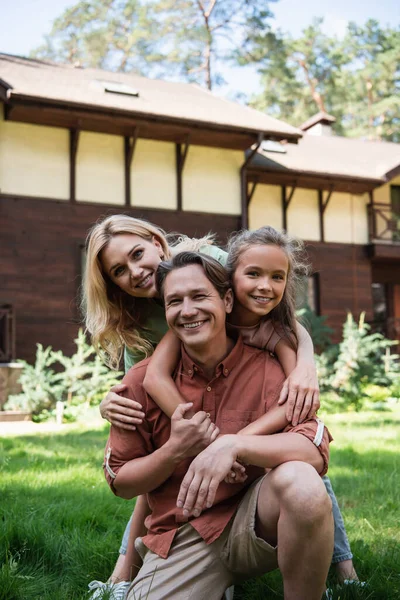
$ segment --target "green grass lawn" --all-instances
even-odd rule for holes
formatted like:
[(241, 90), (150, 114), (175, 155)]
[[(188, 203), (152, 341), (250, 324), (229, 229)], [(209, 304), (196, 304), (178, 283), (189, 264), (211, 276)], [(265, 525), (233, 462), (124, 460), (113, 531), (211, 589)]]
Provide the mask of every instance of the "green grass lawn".
[[(93, 579), (106, 580), (117, 557), (120, 539), (134, 504), (114, 497), (105, 483), (101, 468), (103, 448), (107, 437), (107, 429), (71, 426), (63, 433), (1, 438), (0, 444), (0, 600), (82, 600), (87, 597), (87, 583)], [(399, 509), (400, 474), (399, 469), (400, 433), (400, 413), (394, 412), (375, 412), (333, 415), (325, 419), (335, 439), (331, 447), (331, 467), (329, 473), (343, 512), (359, 576), (369, 584), (363, 591), (334, 589), (334, 598), (398, 600), (400, 596), (400, 554)], [(282, 598), (281, 576), (278, 572), (236, 589), (235, 599), (248, 600)]]

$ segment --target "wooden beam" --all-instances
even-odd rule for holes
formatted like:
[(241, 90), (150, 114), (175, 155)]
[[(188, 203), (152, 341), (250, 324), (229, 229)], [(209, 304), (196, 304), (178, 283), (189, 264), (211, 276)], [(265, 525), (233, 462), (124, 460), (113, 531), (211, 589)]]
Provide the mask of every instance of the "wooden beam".
[(281, 196), (282, 206), (283, 224), (283, 228), (286, 232), (287, 230), (287, 210), (292, 200), (295, 191), (297, 187), (296, 182), (292, 187), (289, 196), (287, 196), (287, 187), (285, 186), (281, 186)]
[[(248, 150), (250, 150), (244, 162), (241, 167), (240, 172), (240, 181), (241, 203), (241, 211), (242, 221), (241, 225), (242, 229), (248, 229), (248, 206), (250, 200), (248, 196), (248, 188), (247, 169), (251, 162), (254, 156), (257, 152), (265, 136), (259, 131), (256, 144)], [(253, 193), (254, 193), (255, 188), (254, 186)]]
[(318, 190), (318, 203), (319, 213), (320, 235), (320, 241), (325, 242), (324, 218), (324, 214), (331, 198), (332, 194), (334, 190), (334, 186), (331, 187), (326, 198), (324, 199), (324, 190)]
[(254, 194), (257, 186), (258, 185), (258, 181), (256, 179), (253, 183), (252, 187), (250, 191), (247, 195), (247, 204), (249, 205)]
[(70, 184), (69, 188), (70, 196), (70, 202), (75, 203), (76, 201), (76, 162), (78, 149), (79, 139), (79, 130), (71, 129), (69, 133), (69, 156), (70, 178)]
[(133, 136), (124, 136), (124, 162), (125, 184), (125, 205), (130, 207), (131, 203), (131, 180), (130, 176), (131, 166), (134, 154), (139, 131), (139, 127), (135, 127)]
[(176, 144), (176, 171), (177, 193), (177, 210), (182, 212), (183, 200), (183, 187), (182, 180), (183, 172), (189, 148), (189, 138), (188, 136), (184, 144), (184, 148), (182, 150), (182, 144)]

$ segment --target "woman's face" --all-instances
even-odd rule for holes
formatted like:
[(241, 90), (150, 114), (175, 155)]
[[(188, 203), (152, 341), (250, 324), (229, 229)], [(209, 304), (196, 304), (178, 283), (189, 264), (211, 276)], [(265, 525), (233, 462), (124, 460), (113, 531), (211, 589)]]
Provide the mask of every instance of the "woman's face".
[(120, 234), (113, 237), (100, 254), (100, 260), (105, 274), (122, 290), (133, 297), (152, 298), (157, 296), (155, 276), (158, 267), (163, 257), (163, 250), (161, 244), (154, 236), (150, 241), (134, 234)]

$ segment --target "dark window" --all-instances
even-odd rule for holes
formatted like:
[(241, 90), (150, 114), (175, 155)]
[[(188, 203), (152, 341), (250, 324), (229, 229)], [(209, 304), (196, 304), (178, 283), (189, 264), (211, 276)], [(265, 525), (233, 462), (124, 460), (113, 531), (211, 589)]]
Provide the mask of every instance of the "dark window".
[(15, 324), (13, 308), (10, 304), (4, 304), (0, 306), (0, 362), (12, 362), (15, 358)]
[(391, 206), (393, 213), (395, 213), (400, 219), (400, 186), (396, 185), (392, 185), (390, 188), (391, 194)]
[(319, 296), (319, 280), (318, 273), (314, 273), (313, 275), (304, 278), (301, 282), (298, 289), (297, 293), (296, 302), (297, 308), (303, 308), (308, 306), (314, 313), (318, 315), (320, 314)]

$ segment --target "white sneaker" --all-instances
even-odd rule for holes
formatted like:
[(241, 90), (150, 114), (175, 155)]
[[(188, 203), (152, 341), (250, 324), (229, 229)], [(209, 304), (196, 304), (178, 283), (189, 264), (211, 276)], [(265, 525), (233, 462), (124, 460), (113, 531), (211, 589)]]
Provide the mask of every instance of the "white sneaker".
[[(115, 583), (110, 582), (104, 583), (96, 580), (89, 583), (88, 588), (89, 588), (89, 592), (93, 592), (89, 598), (89, 600), (101, 600), (104, 596), (109, 600), (126, 600), (127, 594), (131, 585), (131, 582), (121, 581), (123, 582)], [(106, 591), (108, 594), (106, 597)]]

